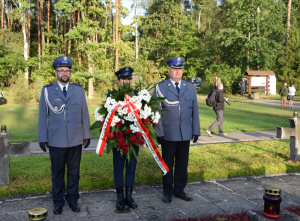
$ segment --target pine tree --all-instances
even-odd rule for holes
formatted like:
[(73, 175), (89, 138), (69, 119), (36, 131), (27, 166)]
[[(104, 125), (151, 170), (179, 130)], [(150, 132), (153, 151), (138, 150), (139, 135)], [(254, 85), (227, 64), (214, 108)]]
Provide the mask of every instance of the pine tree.
[(17, 104), (29, 102), (32, 98), (31, 91), (30, 91), (27, 79), (24, 78), (24, 74), (20, 69), (17, 73), (17, 79), (14, 85), (14, 88), (13, 101)]

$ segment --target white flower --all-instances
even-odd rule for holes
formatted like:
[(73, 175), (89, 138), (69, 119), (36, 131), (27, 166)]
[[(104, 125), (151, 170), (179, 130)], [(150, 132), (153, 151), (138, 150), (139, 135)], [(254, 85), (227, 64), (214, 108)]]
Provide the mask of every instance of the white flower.
[(134, 133), (140, 132), (140, 131), (139, 127), (138, 127), (134, 125), (130, 125), (130, 129), (131, 129), (133, 134)]

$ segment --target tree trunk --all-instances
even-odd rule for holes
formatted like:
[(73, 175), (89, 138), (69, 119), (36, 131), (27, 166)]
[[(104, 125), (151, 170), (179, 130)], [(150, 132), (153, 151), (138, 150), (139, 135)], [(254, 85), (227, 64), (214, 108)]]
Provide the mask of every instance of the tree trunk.
[[(28, 55), (28, 44), (26, 32), (26, 28), (25, 24), (26, 24), (25, 18), (26, 20), (26, 16), (25, 9), (21, 14), (21, 19), (22, 29), (24, 40), (24, 55), (25, 65), (26, 63), (27, 65)], [(27, 66), (26, 64), (25, 68), (25, 78), (28, 82), (29, 74), (29, 70)], [(22, 7), (21, 3), (19, 3), (19, 7), (21, 8)]]
[(45, 53), (44, 49), (45, 39), (44, 24), (43, 7), (43, 2), (40, 2), (40, 14), (41, 30), (41, 45), (42, 55), (46, 54)]
[[(78, 64), (81, 65), (81, 49), (80, 48), (81, 44), (81, 40), (79, 38), (78, 40), (77, 52), (78, 54)], [(80, 8), (78, 8), (78, 15), (77, 22), (79, 26), (80, 23)]]
[(116, 26), (115, 37), (116, 41), (115, 54), (115, 72), (118, 71), (118, 45), (117, 47), (118, 41), (118, 19), (119, 15), (118, 4), (118, 0), (116, 0)]
[(6, 0), (6, 4), (7, 14), (7, 28), (10, 29), (10, 20), (8, 15), (9, 13), (9, 2), (10, 1)]
[(110, 8), (112, 23), (112, 29), (113, 43), (115, 43), (114, 27), (114, 25), (113, 13), (112, 8), (112, 4), (111, 0), (110, 1)]
[(49, 47), (50, 40), (49, 37), (50, 23), (50, 0), (48, 0), (47, 5), (47, 34), (48, 32), (47, 41), (47, 47)]
[[(136, 53), (136, 63), (138, 60), (138, 23), (136, 20), (135, 28), (135, 32), (137, 33), (135, 33)], [(134, 13), (134, 17), (138, 16), (137, 15), (137, 10), (138, 0), (134, 0), (134, 11), (135, 9)]]
[[(64, 16), (63, 19), (64, 24), (63, 31), (63, 38), (65, 36), (66, 32), (66, 24), (67, 26), (66, 21), (66, 16)], [(67, 52), (66, 49), (66, 43), (65, 45), (66, 42), (63, 43), (64, 51), (64, 52), (65, 57)]]
[[(31, 28), (31, 8), (29, 8), (27, 15), (28, 29), (28, 33), (27, 37), (28, 41), (28, 57), (30, 57), (30, 52), (31, 46), (30, 48), (31, 42), (31, 34), (30, 36), (31, 30), (30, 32)], [(29, 5), (31, 4), (31, 0), (29, 0)]]
[(41, 30), (40, 15), (40, 2), (37, 0), (37, 20), (38, 36), (38, 51), (39, 61), (39, 65), (38, 66), (40, 70), (41, 67), (40, 57), (41, 55)]
[(288, 1), (287, 14), (287, 26), (286, 41), (286, 47), (288, 44), (289, 34), (290, 24), (291, 14), (291, 10), (292, 0), (290, 0)]
[[(56, 17), (55, 16), (56, 24), (56, 35), (59, 36), (59, 21), (57, 13), (59, 12), (57, 12), (55, 13)], [(60, 49), (59, 51), (60, 47), (60, 42), (58, 37), (57, 39), (57, 55), (60, 54)]]
[[(68, 46), (68, 55), (70, 58), (71, 48), (71, 39), (69, 39)], [(72, 13), (70, 13), (69, 28), (69, 32), (72, 28)]]
[(198, 25), (198, 31), (200, 31), (200, 26), (201, 28), (200, 24), (201, 26), (200, 20), (201, 22), (201, 9), (199, 12)]
[(249, 70), (249, 65), (250, 61), (249, 63), (250, 55), (250, 45), (251, 35), (249, 31), (248, 36), (248, 44), (247, 59), (247, 70)]
[[(106, 36), (107, 23), (108, 19), (107, 12), (107, 1), (105, 4), (106, 11), (105, 24), (105, 34)], [(105, 48), (105, 61), (106, 61), (107, 49), (106, 45)], [(106, 62), (103, 64), (105, 64), (105, 70), (106, 68)]]

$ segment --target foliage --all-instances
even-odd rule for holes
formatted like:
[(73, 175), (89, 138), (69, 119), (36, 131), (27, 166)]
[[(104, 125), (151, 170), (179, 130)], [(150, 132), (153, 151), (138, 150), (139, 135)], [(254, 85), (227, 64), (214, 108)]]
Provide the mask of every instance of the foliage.
[(290, 36), (288, 45), (286, 48), (284, 56), (280, 59), (280, 61), (282, 68), (282, 74), (278, 74), (278, 84), (281, 87), (283, 81), (287, 81), (288, 84), (293, 83), (294, 83), (296, 88), (299, 93), (300, 89), (300, 38), (300, 33), (298, 29), (293, 29), (289, 32)]
[(235, 66), (234, 68), (230, 68), (229, 65), (225, 64), (217, 65), (212, 64), (205, 72), (205, 82), (204, 87), (207, 87), (207, 85), (211, 85), (210, 88), (213, 89), (214, 85), (214, 77), (216, 76), (220, 78), (224, 86), (224, 89), (225, 93), (231, 94), (235, 94), (238, 89), (239, 91), (239, 83), (243, 77), (243, 74), (241, 73), (241, 69)]
[(24, 74), (20, 69), (17, 73), (17, 79), (13, 89), (14, 90), (14, 94), (13, 99), (16, 104), (25, 103), (29, 101), (32, 99), (32, 95), (30, 90), (29, 87), (28, 83), (24, 77)]
[[(241, 176), (249, 176), (254, 175), (259, 176), (263, 174), (293, 172), (300, 171), (300, 162), (295, 163), (289, 160), (289, 141), (263, 141), (259, 142), (236, 143), (224, 144), (217, 144), (194, 146), (190, 147), (188, 174), (189, 181), (204, 180)], [(52, 186), (51, 179), (51, 164), (49, 156), (33, 156), (17, 157), (10, 158), (10, 185), (5, 185), (0, 187), (0, 197), (6, 197), (12, 195), (30, 193), (44, 193), (51, 190)], [(101, 189), (114, 188), (113, 173), (113, 154), (111, 153), (101, 159), (96, 153), (86, 153), (82, 155), (80, 169), (80, 177), (79, 190)], [(162, 184), (161, 173), (159, 168), (156, 164), (149, 149), (140, 149), (139, 154), (139, 162), (136, 169), (135, 180), (135, 185), (144, 184)]]
[(35, 98), (38, 103), (40, 101), (41, 91), (43, 87), (44, 84), (42, 79), (39, 77), (38, 77), (36, 81), (34, 86)]

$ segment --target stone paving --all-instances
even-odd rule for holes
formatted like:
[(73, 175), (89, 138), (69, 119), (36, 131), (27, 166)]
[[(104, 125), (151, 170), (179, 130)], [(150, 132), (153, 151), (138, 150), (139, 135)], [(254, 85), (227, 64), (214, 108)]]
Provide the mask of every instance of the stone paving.
[[(281, 108), (281, 100), (253, 100), (252, 103), (254, 104), (266, 106), (276, 107)], [(288, 102), (286, 102), (286, 108), (290, 110), (300, 111), (300, 102), (298, 101), (294, 101), (293, 104), (293, 108), (290, 109), (288, 105)]]
[(161, 186), (135, 186), (133, 196), (139, 208), (133, 210), (127, 208), (123, 211), (117, 211), (115, 207), (116, 194), (114, 190), (98, 190), (81, 192), (81, 197), (78, 202), (81, 208), (81, 212), (75, 214), (66, 204), (61, 215), (56, 216), (52, 213), (53, 209), (53, 204), (50, 195), (28, 196), (18, 196), (19, 198), (12, 197), (0, 199), (0, 221), (6, 221), (27, 220), (28, 214), (28, 210), (38, 207), (44, 207), (48, 210), (48, 214), (49, 221), (73, 221), (77, 220), (81, 221), (124, 220), (164, 220), (164, 221), (218, 214), (227, 214), (238, 213), (253, 210), (263, 210), (263, 198), (265, 186), (274, 186), (282, 189), (282, 198), (281, 209), (293, 206), (300, 206), (300, 193), (299, 189), (300, 181), (300, 173), (294, 173), (277, 176), (251, 177), (238, 178), (223, 180), (205, 181), (189, 183), (185, 190), (188, 194), (194, 198), (190, 203), (174, 197), (171, 204), (166, 204), (162, 201), (163, 195)]
[[(202, 135), (200, 136), (198, 141), (194, 145), (191, 141), (191, 146), (208, 144), (227, 143), (243, 142), (252, 141), (272, 140), (276, 140), (276, 130), (272, 131), (268, 131), (248, 132), (242, 132), (230, 133), (229, 132), (227, 136), (220, 136), (217, 134), (212, 133), (213, 137), (209, 137), (206, 133), (202, 133)], [(46, 153), (41, 150), (39, 146), (38, 142), (32, 142), (30, 145), (30, 154), (33, 155), (47, 155), (49, 154), (48, 150)], [(95, 152), (98, 140), (96, 139), (92, 139), (90, 145), (87, 149), (83, 149), (83, 152)]]

